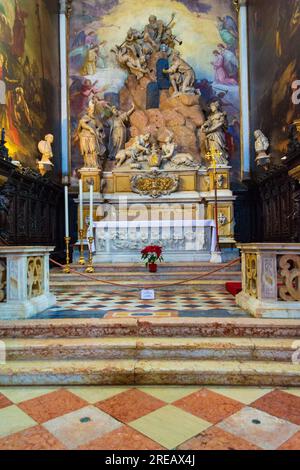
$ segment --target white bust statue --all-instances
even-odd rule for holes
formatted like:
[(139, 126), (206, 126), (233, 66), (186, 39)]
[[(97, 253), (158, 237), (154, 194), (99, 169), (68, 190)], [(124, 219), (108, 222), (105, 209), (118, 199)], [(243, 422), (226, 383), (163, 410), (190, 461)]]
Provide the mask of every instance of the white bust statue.
[(256, 162), (258, 166), (266, 165), (270, 163), (270, 155), (266, 153), (270, 146), (269, 140), (268, 139), (263, 133), (261, 130), (257, 130), (254, 132), (255, 142), (255, 150), (257, 155), (256, 158)]

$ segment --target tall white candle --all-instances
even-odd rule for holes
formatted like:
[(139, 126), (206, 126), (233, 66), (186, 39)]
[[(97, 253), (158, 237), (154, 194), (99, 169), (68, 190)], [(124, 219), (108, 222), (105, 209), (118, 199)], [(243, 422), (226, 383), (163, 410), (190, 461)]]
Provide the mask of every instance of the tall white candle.
[(92, 238), (93, 234), (93, 184), (91, 184), (90, 187), (90, 235)]
[(83, 184), (82, 179), (79, 179), (79, 220), (80, 218), (79, 225), (79, 229), (82, 230), (83, 230)]
[(69, 237), (69, 208), (68, 191), (68, 186), (66, 185), (64, 186), (65, 190), (65, 236), (68, 237)]

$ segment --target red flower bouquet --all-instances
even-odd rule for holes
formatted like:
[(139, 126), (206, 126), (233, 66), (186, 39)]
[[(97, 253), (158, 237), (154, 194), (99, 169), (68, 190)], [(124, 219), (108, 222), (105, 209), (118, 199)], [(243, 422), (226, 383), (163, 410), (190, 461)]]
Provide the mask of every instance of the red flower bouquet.
[(143, 250), (141, 250), (142, 259), (147, 264), (145, 265), (149, 267), (149, 271), (152, 272), (156, 272), (157, 270), (157, 264), (156, 264), (159, 260), (159, 262), (163, 261), (162, 253), (163, 251), (162, 247), (157, 245), (148, 245), (150, 246), (146, 246)]

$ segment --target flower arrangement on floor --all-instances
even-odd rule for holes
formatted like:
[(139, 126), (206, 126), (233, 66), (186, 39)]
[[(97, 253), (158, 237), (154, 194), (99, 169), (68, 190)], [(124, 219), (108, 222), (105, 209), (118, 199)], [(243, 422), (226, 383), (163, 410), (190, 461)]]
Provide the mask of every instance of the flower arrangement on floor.
[(148, 267), (150, 272), (157, 272), (157, 261), (162, 262), (163, 258), (162, 254), (163, 250), (161, 246), (155, 245), (149, 245), (144, 248), (141, 252), (142, 256), (142, 260), (145, 261), (146, 266)]

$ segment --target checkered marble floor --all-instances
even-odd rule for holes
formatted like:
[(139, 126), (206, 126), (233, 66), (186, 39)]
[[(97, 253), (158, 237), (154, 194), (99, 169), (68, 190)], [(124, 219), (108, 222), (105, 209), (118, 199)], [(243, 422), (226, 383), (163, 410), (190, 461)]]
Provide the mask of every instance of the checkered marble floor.
[(71, 291), (57, 293), (57, 305), (34, 318), (115, 318), (138, 317), (203, 317), (207, 316), (212, 317), (239, 317), (248, 316), (247, 313), (239, 309), (235, 303), (235, 298), (224, 289), (210, 290), (205, 287), (201, 289), (191, 288), (184, 292), (177, 292), (175, 295), (172, 291), (162, 290), (156, 291), (156, 299), (153, 301), (144, 301), (140, 299), (140, 292), (136, 291), (130, 291), (125, 294), (104, 292), (100, 293), (85, 291), (81, 292)]
[(0, 450), (88, 449), (95, 450), (157, 450), (161, 449), (208, 450), (300, 450), (300, 388), (281, 389), (246, 387), (215, 387), (177, 386), (159, 387), (150, 386), (137, 388), (122, 386), (78, 386), (65, 388), (43, 387), (0, 387)]

